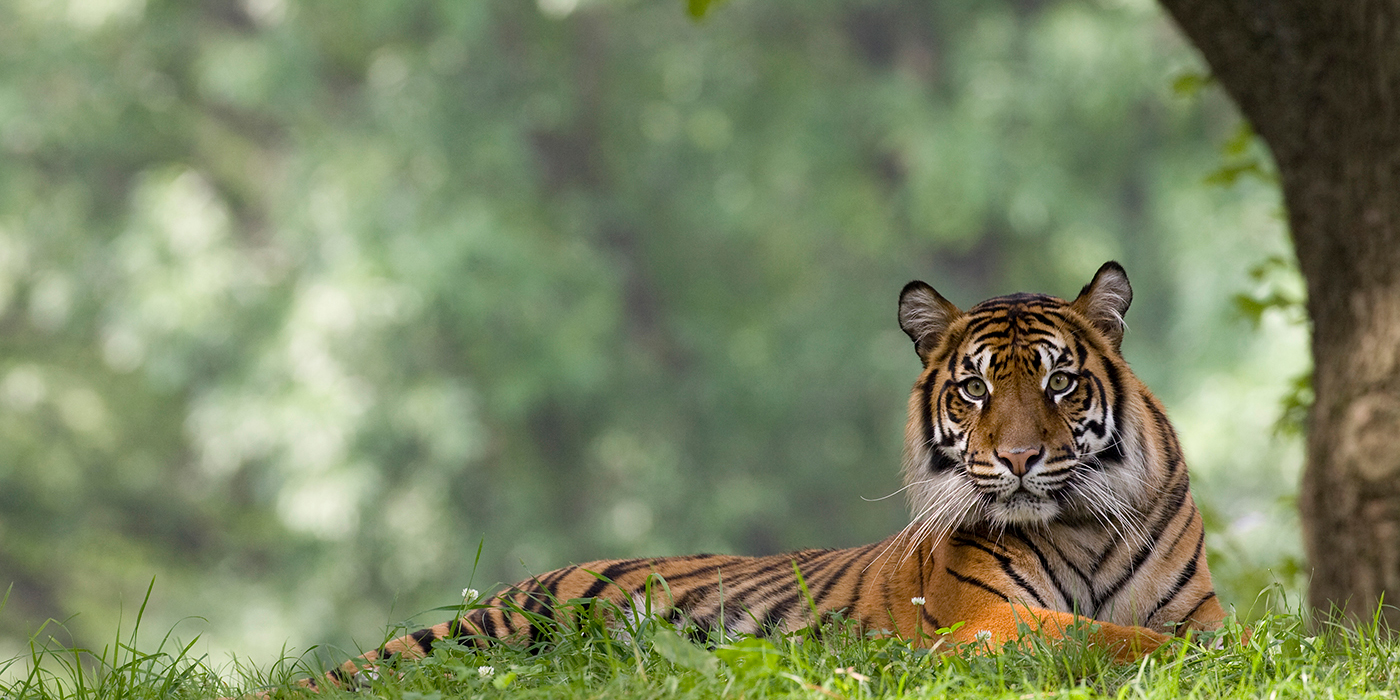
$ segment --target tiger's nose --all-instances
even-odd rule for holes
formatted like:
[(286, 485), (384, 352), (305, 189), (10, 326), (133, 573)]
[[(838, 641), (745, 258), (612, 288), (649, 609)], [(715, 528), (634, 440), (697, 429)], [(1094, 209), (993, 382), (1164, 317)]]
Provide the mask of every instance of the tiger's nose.
[(1044, 446), (1035, 449), (1027, 447), (1004, 450), (999, 448), (994, 453), (1005, 465), (1009, 467), (1015, 476), (1024, 476), (1035, 459), (1041, 457), (1044, 453)]

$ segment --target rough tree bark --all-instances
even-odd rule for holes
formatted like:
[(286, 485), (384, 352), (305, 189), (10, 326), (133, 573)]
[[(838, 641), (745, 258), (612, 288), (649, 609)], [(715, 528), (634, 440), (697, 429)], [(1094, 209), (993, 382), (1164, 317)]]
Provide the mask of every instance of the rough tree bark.
[[(1400, 605), (1400, 0), (1161, 0), (1274, 154), (1278, 167), (1293, 240), (1307, 286), (1309, 315), (1312, 319), (1315, 399), (1307, 427), (1307, 463), (1301, 487), (1300, 506), (1312, 576), (1309, 602), (1324, 612), (1336, 608), (1369, 619), (1382, 595), (1389, 605)], [(1384, 611), (1389, 627), (1400, 631), (1400, 608)]]

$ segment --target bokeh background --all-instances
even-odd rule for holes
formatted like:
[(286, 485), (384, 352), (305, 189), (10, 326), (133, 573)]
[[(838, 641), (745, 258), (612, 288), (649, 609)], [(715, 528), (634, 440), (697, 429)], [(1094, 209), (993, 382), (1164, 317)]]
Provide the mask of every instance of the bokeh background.
[(0, 616), (0, 659), (18, 653), (41, 625), (64, 643), (100, 647), (129, 625), (154, 581), (142, 625), (156, 640), (171, 629), (219, 664), (233, 654), (257, 664), (312, 645), (375, 646), (389, 626), (476, 589), (591, 558), (715, 551), (753, 554), (875, 541), (905, 524), (897, 477), (906, 395), (920, 364), (895, 321), (896, 294), (907, 280), (923, 278), (964, 308), (991, 295), (1034, 290), (1072, 297), (1105, 259), (1123, 261), (1137, 290), (1124, 353), (1166, 403), (1183, 436), (1222, 597), (1245, 610), (1270, 583), (1286, 594), (1304, 586), (1293, 496), (1302, 451), (1287, 409), (1308, 369), (1298, 284), (1268, 159), (1163, 12), (1148, 0), (731, 0), (698, 23), (674, 0), (15, 0), (0, 4), (0, 586), (11, 590)]

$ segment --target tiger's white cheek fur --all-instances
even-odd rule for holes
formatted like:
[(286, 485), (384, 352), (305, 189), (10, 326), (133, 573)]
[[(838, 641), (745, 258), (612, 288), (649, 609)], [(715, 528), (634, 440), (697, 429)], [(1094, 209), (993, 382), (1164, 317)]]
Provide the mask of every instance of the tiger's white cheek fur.
[(1124, 459), (1116, 465), (1111, 465), (1103, 471), (1101, 478), (1107, 487), (1133, 505), (1140, 505), (1157, 498), (1159, 487), (1149, 486), (1160, 481), (1151, 472), (1151, 468), (1145, 459), (1145, 450), (1142, 444), (1142, 436), (1137, 434), (1121, 435), (1124, 444)]

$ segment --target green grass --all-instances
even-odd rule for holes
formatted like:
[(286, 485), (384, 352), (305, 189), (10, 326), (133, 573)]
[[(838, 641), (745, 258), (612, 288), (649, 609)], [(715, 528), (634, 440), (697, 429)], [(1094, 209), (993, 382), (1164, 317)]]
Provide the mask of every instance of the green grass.
[[(1385, 640), (1373, 624), (1360, 632), (1329, 624), (1315, 637), (1296, 613), (1269, 613), (1251, 623), (1248, 641), (1215, 647), (1178, 642), (1134, 664), (1116, 664), (1080, 639), (1052, 645), (1031, 636), (994, 654), (968, 649), (935, 655), (901, 640), (863, 636), (838, 619), (816, 630), (773, 641), (752, 638), (716, 639), (699, 646), (663, 622), (648, 618), (624, 630), (611, 629), (605, 620), (617, 618), (596, 604), (574, 601), (574, 622), (555, 628), (551, 642), (533, 652), (502, 646), (480, 649), (442, 642), (430, 658), (383, 669), (359, 691), (323, 690), (321, 697), (375, 696), (395, 700), (442, 700), (450, 698), (887, 698), (1183, 698), (1400, 697), (1400, 644)], [(0, 681), (0, 699), (17, 700), (32, 698), (201, 698), (267, 692), (274, 697), (306, 697), (296, 682), (326, 662), (310, 654), (259, 669), (233, 663), (217, 668), (168, 636), (154, 651), (134, 649), (135, 629), (102, 650), (83, 651), (38, 642), (42, 629), (26, 655), (0, 664), (12, 680)], [(1224, 635), (1238, 639), (1245, 629), (1232, 623)]]

